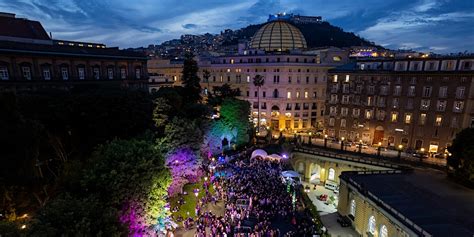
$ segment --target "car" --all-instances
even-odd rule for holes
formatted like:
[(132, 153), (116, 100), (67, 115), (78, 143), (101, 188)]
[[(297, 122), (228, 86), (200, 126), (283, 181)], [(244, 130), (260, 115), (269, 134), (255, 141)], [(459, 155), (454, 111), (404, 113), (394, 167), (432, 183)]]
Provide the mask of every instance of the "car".
[(435, 158), (441, 159), (445, 159), (448, 155), (447, 153), (436, 153), (432, 154), (432, 157)]
[(327, 194), (323, 194), (319, 196), (318, 199), (322, 201), (327, 201), (328, 197), (328, 195)]
[(333, 190), (333, 191), (337, 189), (338, 189), (338, 184), (332, 181), (328, 180), (325, 183), (324, 187), (329, 190)]
[(343, 227), (347, 227), (351, 226), (352, 222), (350, 218), (347, 216), (339, 216), (337, 220), (338, 223)]
[(412, 156), (418, 158), (423, 159), (428, 158), (428, 154), (427, 153), (423, 153), (417, 152), (415, 153), (413, 153)]

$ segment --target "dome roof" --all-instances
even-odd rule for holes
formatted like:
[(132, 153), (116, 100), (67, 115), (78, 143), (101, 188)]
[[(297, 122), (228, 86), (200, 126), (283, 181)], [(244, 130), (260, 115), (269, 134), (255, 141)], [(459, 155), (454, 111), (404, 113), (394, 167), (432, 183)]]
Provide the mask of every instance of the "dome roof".
[(252, 39), (250, 43), (251, 48), (259, 49), (269, 51), (282, 51), (296, 49), (307, 48), (306, 40), (300, 30), (291, 24), (287, 22), (283, 21), (272, 21), (262, 26), (255, 34)]

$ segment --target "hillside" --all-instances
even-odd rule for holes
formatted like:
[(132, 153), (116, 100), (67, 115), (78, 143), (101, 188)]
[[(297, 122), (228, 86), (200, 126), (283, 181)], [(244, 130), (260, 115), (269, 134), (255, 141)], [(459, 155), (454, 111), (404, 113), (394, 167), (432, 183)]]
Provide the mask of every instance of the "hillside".
[[(299, 28), (305, 37), (309, 48), (323, 47), (330, 46), (339, 47), (362, 46), (371, 46), (382, 47), (376, 45), (372, 42), (366, 40), (358, 36), (351, 32), (346, 32), (342, 29), (338, 27), (334, 26), (327, 22), (321, 22), (323, 23), (301, 24), (293, 24)], [(224, 42), (223, 45), (232, 45), (237, 43), (239, 39), (250, 39), (263, 24), (256, 25), (251, 25), (241, 29), (237, 31), (235, 31), (236, 37), (231, 41)]]

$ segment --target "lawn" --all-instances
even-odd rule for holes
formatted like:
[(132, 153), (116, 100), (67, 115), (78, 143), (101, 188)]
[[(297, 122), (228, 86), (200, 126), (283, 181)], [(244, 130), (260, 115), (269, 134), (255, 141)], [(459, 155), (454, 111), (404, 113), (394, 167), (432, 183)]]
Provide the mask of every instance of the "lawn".
[[(168, 199), (172, 210), (177, 206), (179, 206), (177, 202), (181, 195), (184, 199), (184, 204), (180, 206), (179, 211), (171, 214), (174, 221), (180, 216), (184, 218), (190, 217), (195, 218), (195, 208), (197, 199), (202, 198), (205, 194), (203, 187), (204, 179), (201, 179), (201, 181), (197, 183), (190, 184), (186, 184), (183, 189), (184, 192), (187, 192), (187, 195), (180, 194), (175, 197)], [(216, 192), (211, 184), (209, 190), (212, 195)], [(198, 198), (195, 197), (194, 190), (198, 188), (199, 190)]]

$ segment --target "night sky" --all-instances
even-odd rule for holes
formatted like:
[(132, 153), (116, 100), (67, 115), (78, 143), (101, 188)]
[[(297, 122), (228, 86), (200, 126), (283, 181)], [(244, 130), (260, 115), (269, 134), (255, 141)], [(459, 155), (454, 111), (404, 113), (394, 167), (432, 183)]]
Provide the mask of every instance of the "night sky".
[(428, 52), (444, 53), (469, 51), (474, 53), (474, 0), (305, 0), (283, 0), (279, 1), (261, 0), (220, 1), (216, 0), (0, 0), (0, 11), (16, 13), (20, 17), (41, 21), (46, 30), (53, 33), (53, 38), (71, 40), (101, 42), (111, 46), (118, 46), (122, 48), (145, 46), (155, 44), (178, 37), (182, 34), (218, 33), (225, 28), (237, 29), (246, 25), (265, 22), (269, 14), (280, 12), (295, 13), (303, 15), (319, 15), (332, 24), (353, 32), (380, 45), (393, 49), (411, 49)]

